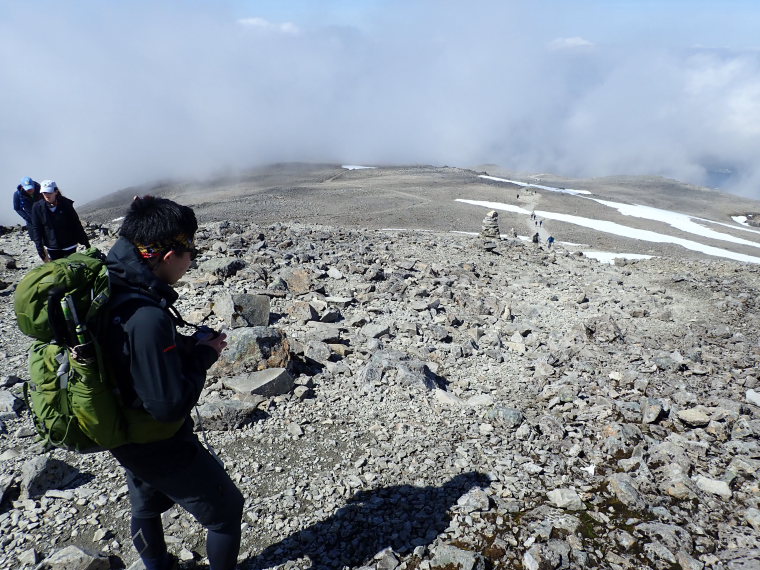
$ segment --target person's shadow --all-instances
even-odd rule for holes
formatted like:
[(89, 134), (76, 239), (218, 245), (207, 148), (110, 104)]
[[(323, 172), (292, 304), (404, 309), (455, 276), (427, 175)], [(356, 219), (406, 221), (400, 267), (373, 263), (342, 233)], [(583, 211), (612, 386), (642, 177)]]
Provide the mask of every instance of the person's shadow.
[(356, 493), (346, 505), (329, 518), (314, 524), (266, 548), (258, 555), (244, 562), (241, 567), (250, 570), (260, 570), (305, 557), (310, 558), (312, 570), (339, 570), (345, 566), (352, 567), (361, 565), (374, 555), (388, 547), (401, 554), (408, 554), (418, 546), (429, 544), (448, 527), (451, 519), (449, 510), (461, 496), (474, 487), (486, 487), (489, 483), (487, 476), (479, 471), (457, 475), (440, 487), (417, 487), (409, 485), (393, 486)]

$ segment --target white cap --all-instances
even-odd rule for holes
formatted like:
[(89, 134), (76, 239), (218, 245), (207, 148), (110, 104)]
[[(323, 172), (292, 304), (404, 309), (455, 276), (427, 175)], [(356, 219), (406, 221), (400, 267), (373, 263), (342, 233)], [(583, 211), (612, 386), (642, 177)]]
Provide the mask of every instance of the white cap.
[(52, 193), (57, 190), (57, 186), (55, 181), (51, 180), (45, 180), (41, 182), (41, 192), (46, 193)]

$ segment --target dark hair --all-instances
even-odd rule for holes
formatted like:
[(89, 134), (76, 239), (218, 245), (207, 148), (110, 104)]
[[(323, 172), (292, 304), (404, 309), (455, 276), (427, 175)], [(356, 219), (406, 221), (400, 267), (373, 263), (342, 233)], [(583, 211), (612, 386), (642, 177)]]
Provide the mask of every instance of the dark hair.
[(118, 234), (136, 244), (170, 243), (179, 235), (183, 234), (189, 238), (194, 235), (198, 227), (197, 220), (192, 208), (178, 204), (172, 200), (150, 196), (135, 197), (126, 215)]

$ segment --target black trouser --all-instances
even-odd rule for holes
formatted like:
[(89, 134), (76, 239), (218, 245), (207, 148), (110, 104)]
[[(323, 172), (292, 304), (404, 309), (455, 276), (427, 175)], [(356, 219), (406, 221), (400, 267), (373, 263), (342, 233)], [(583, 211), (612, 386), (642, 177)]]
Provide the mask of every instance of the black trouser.
[[(188, 421), (177, 434), (167, 440), (146, 444), (128, 444), (110, 451), (119, 463), (125, 468), (133, 519), (160, 519), (160, 515), (176, 503), (191, 514), (211, 533), (227, 535), (232, 552), (224, 553), (226, 559), (236, 560), (239, 547), (240, 529), (244, 498), (225, 470), (199, 441)], [(216, 566), (208, 549), (212, 569)]]

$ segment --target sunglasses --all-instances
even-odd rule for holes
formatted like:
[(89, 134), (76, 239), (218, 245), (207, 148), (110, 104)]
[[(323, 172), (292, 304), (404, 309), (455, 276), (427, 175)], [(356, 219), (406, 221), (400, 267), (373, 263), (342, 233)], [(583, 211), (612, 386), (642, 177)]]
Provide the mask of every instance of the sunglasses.
[(178, 254), (181, 254), (186, 252), (190, 253), (191, 260), (193, 261), (199, 256), (200, 250), (194, 247), (189, 247), (178, 244), (174, 244), (169, 250), (174, 251)]

